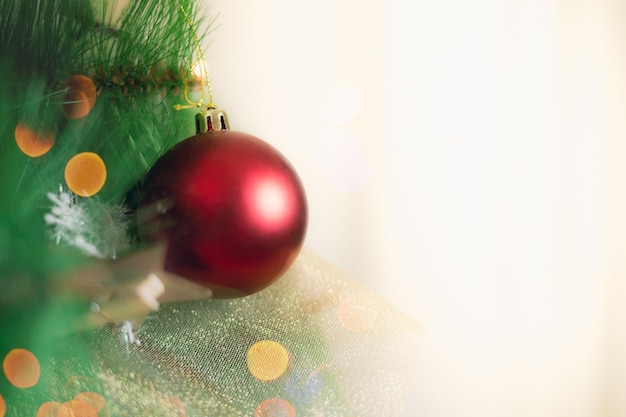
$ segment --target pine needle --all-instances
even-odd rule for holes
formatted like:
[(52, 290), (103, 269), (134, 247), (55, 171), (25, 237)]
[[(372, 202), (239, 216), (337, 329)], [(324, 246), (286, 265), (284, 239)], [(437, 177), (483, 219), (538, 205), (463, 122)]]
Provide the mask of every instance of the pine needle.
[[(204, 24), (194, 0), (134, 0), (116, 16), (116, 2), (106, 0), (0, 0), (0, 172), (0, 230), (18, 230), (10, 235), (0, 235), (0, 247), (38, 247), (43, 254), (51, 244), (69, 244), (90, 255), (111, 257), (130, 243), (121, 231), (128, 226), (128, 216), (114, 214), (123, 212), (125, 199), (159, 156), (176, 143), (193, 133), (193, 111), (175, 111), (174, 104), (184, 104), (182, 92), (188, 82), (193, 79), (190, 71), (195, 58), (196, 35), (201, 41), (207, 33), (194, 33)], [(96, 196), (89, 199), (73, 196), (67, 201), (68, 191), (59, 192), (59, 187), (65, 185), (64, 171), (67, 161), (79, 152), (96, 152), (108, 167), (106, 183)], [(94, 81), (97, 91), (95, 103), (87, 116), (78, 120), (68, 119), (63, 113), (69, 76), (83, 74)], [(24, 123), (36, 131), (52, 132), (55, 140), (50, 152), (38, 157), (27, 156), (17, 147), (14, 135), (17, 123)], [(13, 268), (18, 257), (27, 268), (39, 269), (40, 259), (31, 259), (37, 251), (25, 249), (0, 258), (0, 271)], [(73, 234), (66, 230), (60, 234), (61, 226), (68, 226), (51, 209), (51, 203), (57, 210), (66, 210), (64, 216), (75, 216), (91, 227)], [(181, 12), (181, 6), (192, 19), (193, 27)], [(57, 231), (50, 240), (51, 227)], [(117, 229), (113, 237), (105, 233)], [(100, 241), (93, 237), (100, 234)]]

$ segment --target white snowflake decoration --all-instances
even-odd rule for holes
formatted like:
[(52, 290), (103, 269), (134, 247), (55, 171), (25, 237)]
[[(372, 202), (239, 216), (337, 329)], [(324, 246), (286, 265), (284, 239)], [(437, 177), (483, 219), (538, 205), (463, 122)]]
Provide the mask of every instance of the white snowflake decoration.
[(53, 204), (49, 212), (45, 214), (44, 219), (49, 229), (50, 236), (57, 245), (70, 246), (78, 249), (86, 255), (101, 258), (116, 258), (119, 251), (129, 246), (129, 241), (126, 231), (128, 224), (128, 218), (127, 211), (122, 207), (104, 204), (95, 199), (78, 199), (76, 195), (60, 186), (57, 194), (50, 192), (46, 195)]

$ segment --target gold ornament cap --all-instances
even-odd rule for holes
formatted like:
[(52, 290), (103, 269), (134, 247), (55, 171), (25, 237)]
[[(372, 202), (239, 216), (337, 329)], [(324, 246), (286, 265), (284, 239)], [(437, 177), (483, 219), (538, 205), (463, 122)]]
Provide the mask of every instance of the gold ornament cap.
[(210, 107), (206, 110), (201, 112), (196, 115), (196, 134), (207, 132), (229, 130), (229, 124), (226, 112), (220, 109), (214, 107)]

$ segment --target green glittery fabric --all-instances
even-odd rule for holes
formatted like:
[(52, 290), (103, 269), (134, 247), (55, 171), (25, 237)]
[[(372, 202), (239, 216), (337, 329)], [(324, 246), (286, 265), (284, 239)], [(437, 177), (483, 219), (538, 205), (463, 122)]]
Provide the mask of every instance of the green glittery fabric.
[[(42, 364), (51, 376), (39, 384), (48, 384), (48, 396), (37, 401), (67, 402), (82, 392), (95, 392), (104, 397), (107, 406), (99, 415), (124, 416), (221, 416), (290, 417), (391, 416), (400, 414), (403, 407), (404, 388), (413, 374), (419, 345), (419, 329), (416, 323), (394, 310), (368, 290), (312, 254), (305, 252), (283, 278), (266, 290), (245, 298), (229, 300), (206, 300), (163, 305), (159, 311), (149, 316), (137, 332), (141, 346), (127, 344), (117, 323), (64, 339), (63, 343), (87, 345), (92, 359), (88, 365), (71, 357), (55, 358)], [(251, 372), (247, 357), (249, 349), (256, 343), (267, 340), (277, 342), (288, 352), (289, 366), (271, 381), (258, 380)], [(42, 404), (32, 403), (29, 412), (20, 415), (33, 415)], [(265, 357), (266, 366), (273, 367), (273, 358)]]

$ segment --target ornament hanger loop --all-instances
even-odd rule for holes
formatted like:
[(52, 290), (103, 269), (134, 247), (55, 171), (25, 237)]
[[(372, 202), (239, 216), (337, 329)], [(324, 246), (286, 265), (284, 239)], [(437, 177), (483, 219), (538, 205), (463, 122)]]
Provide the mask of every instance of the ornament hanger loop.
[(216, 108), (213, 102), (212, 90), (206, 62), (201, 42), (196, 32), (194, 23), (189, 14), (186, 10), (183, 5), (178, 5), (182, 14), (193, 33), (193, 38), (197, 61), (192, 66), (190, 70), (193, 73), (199, 75), (201, 82), (201, 97), (199, 101), (195, 102), (190, 99), (188, 93), (188, 82), (186, 78), (183, 87), (183, 97), (187, 103), (187, 105), (182, 105), (178, 104), (173, 107), (177, 110), (186, 109), (196, 107), (201, 108), (205, 107), (205, 103), (208, 95), (208, 109), (211, 110)]

